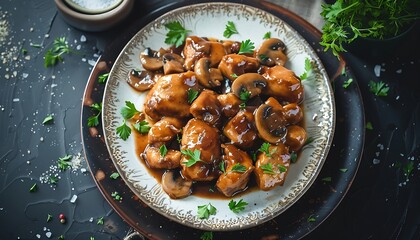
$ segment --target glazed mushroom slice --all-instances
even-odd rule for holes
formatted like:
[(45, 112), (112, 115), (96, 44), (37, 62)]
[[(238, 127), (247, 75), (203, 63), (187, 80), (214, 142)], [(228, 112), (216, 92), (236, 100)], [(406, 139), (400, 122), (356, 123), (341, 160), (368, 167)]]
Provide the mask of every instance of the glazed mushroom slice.
[(264, 41), (261, 45), (255, 52), (255, 57), (259, 60), (262, 65), (265, 65), (271, 67), (276, 65), (280, 65), (284, 66), (288, 59), (287, 55), (285, 53), (286, 47), (285, 45), (280, 39), (276, 38), (269, 38)]
[(223, 159), (222, 163), (225, 171), (219, 177), (216, 183), (216, 188), (226, 196), (230, 197), (234, 195), (239, 192), (244, 191), (247, 187), (251, 174), (254, 169), (253, 162), (251, 158), (246, 152), (239, 149), (233, 145), (229, 144), (225, 145), (221, 145), (224, 151)]
[(223, 76), (233, 81), (239, 76), (245, 73), (249, 73), (252, 72), (256, 73), (259, 69), (260, 65), (259, 61), (255, 58), (237, 54), (229, 54), (224, 56), (223, 56), (218, 67), (218, 68), (221, 72)]
[(170, 198), (175, 199), (179, 199), (184, 198), (188, 196), (192, 193), (192, 186), (193, 182), (185, 179), (179, 174), (179, 171), (169, 170), (170, 171), (166, 171), (162, 176), (162, 182), (161, 180), (162, 188), (167, 194), (168, 194)]
[(254, 143), (258, 136), (257, 132), (254, 126), (254, 116), (251, 112), (242, 110), (244, 111), (239, 111), (236, 115), (227, 122), (223, 130), (224, 135), (230, 139), (231, 143), (241, 148), (246, 148), (251, 147)]
[(164, 74), (167, 75), (167, 74), (180, 73), (184, 72), (184, 66), (183, 68), (184, 60), (180, 55), (173, 53), (165, 53), (162, 57)]
[(258, 95), (263, 91), (261, 90), (267, 86), (266, 79), (261, 75), (257, 73), (246, 73), (241, 75), (234, 80), (232, 84), (232, 92), (238, 97), (242, 100), (246, 100), (247, 99), (242, 99), (242, 94), (245, 93), (249, 93), (248, 98), (252, 98)]
[(155, 71), (160, 70), (163, 66), (163, 64), (161, 56), (161, 51), (155, 51), (149, 48), (145, 48), (147, 49), (141, 53), (140, 56), (140, 60), (144, 69), (151, 71)]
[(218, 127), (221, 122), (221, 116), (222, 114), (220, 104), (217, 98), (217, 94), (213, 91), (208, 89), (204, 89), (200, 94), (194, 101), (191, 105), (190, 112), (196, 119), (202, 120), (210, 125), (214, 127)]
[(157, 73), (145, 70), (143, 71), (138, 71), (134, 69), (130, 71), (129, 76), (127, 82), (131, 87), (138, 91), (143, 92), (148, 90), (151, 89), (157, 80), (162, 74)]
[(295, 103), (299, 104), (303, 101), (304, 97), (304, 88), (299, 78), (295, 74), (294, 72), (280, 65), (275, 66), (270, 68), (262, 75), (267, 79), (267, 86), (264, 90), (263, 93), (267, 95), (275, 97), (277, 100), (282, 101), (289, 103)]
[(277, 186), (282, 186), (286, 178), (290, 165), (290, 156), (288, 148), (284, 144), (280, 143), (281, 144), (275, 145), (270, 144), (266, 152), (262, 152), (258, 154), (256, 163), (255, 164), (254, 174), (255, 174), (257, 184), (260, 189), (266, 191), (270, 190)]
[(265, 103), (259, 106), (255, 112), (255, 122), (258, 133), (261, 138), (266, 141), (273, 144), (281, 142), (285, 136), (287, 131), (286, 127), (287, 121), (284, 115), (283, 108), (279, 102), (275, 98), (270, 97)]
[(221, 94), (217, 96), (217, 98), (220, 104), (223, 115), (229, 118), (233, 117), (234, 116), (238, 113), (240, 109), (240, 105), (242, 102), (235, 94), (231, 93), (227, 93), (225, 94)]
[(287, 131), (285, 144), (289, 146), (290, 150), (295, 151), (299, 151), (304, 145), (307, 140), (307, 134), (304, 128), (301, 127), (297, 125), (291, 125), (287, 127)]
[(199, 82), (203, 86), (208, 88), (212, 88), (220, 86), (223, 79), (223, 77), (219, 69), (210, 67), (210, 63), (211, 63), (209, 58), (200, 58), (196, 63), (194, 67), (194, 71)]

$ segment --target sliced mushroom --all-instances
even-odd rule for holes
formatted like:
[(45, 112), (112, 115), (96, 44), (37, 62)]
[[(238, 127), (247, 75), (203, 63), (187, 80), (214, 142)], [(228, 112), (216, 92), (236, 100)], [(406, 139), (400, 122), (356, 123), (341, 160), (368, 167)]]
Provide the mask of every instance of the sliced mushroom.
[(256, 72), (259, 68), (260, 64), (258, 60), (255, 58), (237, 54), (230, 54), (223, 56), (223, 57), (218, 67), (221, 72), (223, 76), (234, 82), (235, 78), (245, 73)]
[(259, 136), (266, 141), (273, 144), (278, 143), (285, 137), (287, 131), (286, 130), (287, 121), (284, 115), (282, 106), (274, 98), (270, 97), (265, 103), (259, 106), (255, 112), (255, 121), (256, 127), (258, 131)]
[(278, 65), (268, 69), (263, 75), (267, 80), (267, 86), (264, 90), (263, 93), (274, 97), (280, 101), (283, 101), (289, 103), (295, 103), (299, 104), (303, 101), (304, 97), (304, 89), (300, 79), (296, 76), (294, 72), (280, 65)]
[(286, 49), (285, 45), (280, 39), (276, 38), (270, 38), (266, 40), (261, 44), (261, 45), (255, 52), (255, 57), (259, 60), (262, 65), (265, 65), (271, 67), (277, 65), (284, 65), (288, 59), (287, 55), (284, 53)]
[(286, 119), (287, 120), (289, 124), (296, 124), (300, 122), (303, 118), (303, 111), (299, 106), (299, 105), (295, 103), (291, 103), (284, 106), (283, 107), (284, 112)]
[(287, 131), (285, 144), (287, 144), (290, 148), (290, 150), (295, 151), (299, 151), (303, 146), (307, 140), (307, 134), (304, 128), (301, 127), (297, 125), (291, 125), (287, 127)]
[(210, 67), (210, 63), (211, 63), (209, 58), (200, 58), (196, 63), (194, 67), (194, 71), (199, 82), (199, 83), (205, 87), (210, 88), (216, 87), (221, 85), (221, 81), (223, 80), (223, 77), (219, 69)]
[(239, 111), (235, 116), (228, 121), (223, 130), (224, 135), (230, 139), (232, 144), (242, 148), (246, 148), (251, 147), (254, 143), (258, 136), (254, 126), (254, 117), (252, 113), (247, 111)]
[(138, 91), (142, 92), (151, 89), (157, 80), (157, 79), (162, 75), (157, 73), (149, 71), (138, 71), (134, 69), (130, 71), (129, 76), (127, 82), (131, 87)]
[(184, 72), (184, 66), (183, 68), (184, 60), (180, 55), (173, 53), (165, 53), (162, 57), (164, 73), (165, 75), (167, 74), (180, 73)]
[(191, 105), (190, 112), (195, 118), (202, 120), (210, 125), (214, 127), (218, 127), (221, 122), (221, 108), (217, 98), (217, 94), (213, 91), (208, 89), (204, 89), (200, 94), (194, 101)]
[(151, 71), (155, 71), (159, 70), (163, 67), (163, 63), (161, 57), (161, 52), (155, 51), (149, 48), (148, 47), (145, 51), (140, 54), (140, 60), (144, 69)]
[(249, 98), (252, 98), (260, 94), (263, 88), (265, 88), (267, 84), (265, 78), (261, 75), (257, 73), (246, 73), (241, 75), (233, 81), (232, 88), (232, 92), (238, 97), (242, 100), (246, 100), (247, 99), (242, 99), (241, 95), (244, 93), (249, 93)]
[(192, 183), (194, 182), (185, 179), (178, 173), (174, 171), (166, 171), (162, 176), (162, 182), (161, 180), (162, 188), (162, 189), (168, 194), (170, 198), (175, 199), (179, 199), (184, 198), (190, 195), (192, 191), (191, 189), (192, 187)]

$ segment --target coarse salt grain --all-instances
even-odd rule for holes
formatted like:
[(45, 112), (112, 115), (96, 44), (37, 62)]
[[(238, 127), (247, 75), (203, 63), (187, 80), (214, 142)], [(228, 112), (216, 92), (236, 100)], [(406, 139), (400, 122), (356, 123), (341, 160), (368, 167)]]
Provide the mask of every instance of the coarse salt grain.
[(381, 66), (379, 65), (375, 65), (374, 68), (374, 72), (376, 77), (380, 77)]
[(109, 7), (121, 0), (74, 0), (72, 1), (82, 7), (93, 10), (101, 10)]
[(73, 195), (71, 199), (70, 198), (70, 203), (75, 203), (77, 198), (77, 195)]

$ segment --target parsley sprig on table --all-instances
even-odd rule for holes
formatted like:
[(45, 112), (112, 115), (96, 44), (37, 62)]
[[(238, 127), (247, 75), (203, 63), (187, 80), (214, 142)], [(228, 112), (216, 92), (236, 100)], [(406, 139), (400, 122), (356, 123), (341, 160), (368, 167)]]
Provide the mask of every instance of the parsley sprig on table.
[(230, 38), (233, 34), (237, 34), (239, 33), (236, 28), (235, 24), (231, 21), (228, 21), (228, 22), (225, 27), (225, 29), (223, 33), (223, 36), (227, 38)]
[(73, 156), (71, 155), (66, 155), (64, 156), (59, 158), (57, 162), (58, 166), (59, 169), (63, 171), (71, 167), (71, 165), (70, 160), (71, 160)]
[(63, 55), (67, 53), (70, 53), (70, 48), (65, 37), (57, 37), (53, 42), (53, 46), (45, 53), (44, 60), (44, 66), (47, 67), (53, 66), (57, 64), (58, 62), (62, 62), (64, 59), (63, 60)]
[(166, 35), (165, 43), (169, 44), (174, 45), (177, 47), (181, 46), (184, 42), (186, 38), (188, 33), (192, 31), (186, 29), (182, 26), (180, 22), (176, 21), (172, 22), (170, 22), (166, 24), (165, 23), (165, 28), (169, 30), (167, 34)]
[(90, 106), (92, 109), (97, 111), (97, 114), (88, 118), (88, 125), (89, 127), (93, 127), (99, 125), (99, 117), (101, 113), (102, 109), (102, 103), (95, 103)]
[(377, 82), (371, 81), (369, 82), (370, 92), (371, 92), (375, 94), (377, 96), (387, 96), (388, 94), (389, 88), (385, 83), (381, 81), (376, 83)]

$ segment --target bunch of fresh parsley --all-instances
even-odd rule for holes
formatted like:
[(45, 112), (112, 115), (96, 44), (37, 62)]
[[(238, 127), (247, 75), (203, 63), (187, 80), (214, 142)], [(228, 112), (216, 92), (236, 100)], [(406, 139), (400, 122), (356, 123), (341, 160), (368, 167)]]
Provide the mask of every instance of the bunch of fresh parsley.
[(347, 0), (338, 0), (333, 4), (322, 4), (322, 10), (321, 15), (324, 19), (325, 23), (322, 29), (322, 39), (320, 44), (325, 47), (325, 51), (331, 49), (334, 55), (338, 56), (339, 53), (345, 51), (344, 46), (358, 38), (372, 38), (381, 39), (394, 36), (406, 29), (415, 19), (420, 19), (420, 1), (416, 0), (403, 0), (399, 1), (391, 0), (373, 0), (369, 1)]

